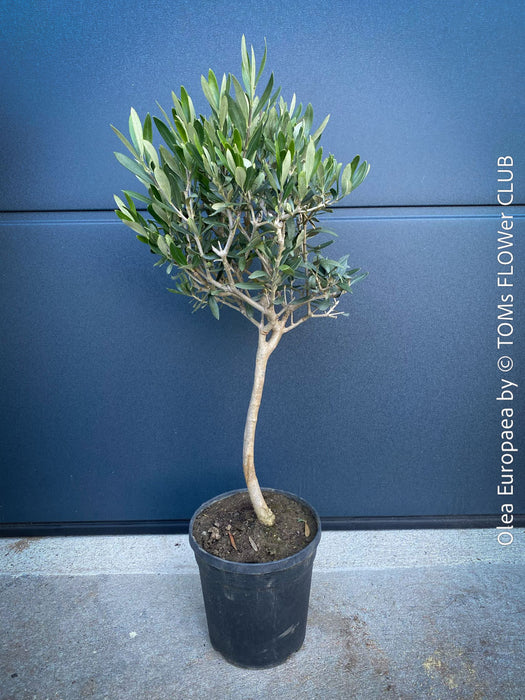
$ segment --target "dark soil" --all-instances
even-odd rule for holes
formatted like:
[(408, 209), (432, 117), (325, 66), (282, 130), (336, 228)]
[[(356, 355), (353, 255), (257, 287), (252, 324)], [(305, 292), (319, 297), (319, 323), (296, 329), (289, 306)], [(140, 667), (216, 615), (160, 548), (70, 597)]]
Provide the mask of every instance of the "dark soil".
[(276, 516), (275, 526), (264, 526), (257, 520), (249, 499), (247, 492), (237, 493), (215, 503), (197, 516), (194, 522), (193, 535), (200, 546), (208, 552), (216, 556), (230, 561), (248, 563), (262, 563), (283, 559), (296, 553), (305, 547), (315, 537), (317, 530), (316, 521), (311, 511), (299, 503), (279, 493), (267, 492), (263, 491), (266, 502)]

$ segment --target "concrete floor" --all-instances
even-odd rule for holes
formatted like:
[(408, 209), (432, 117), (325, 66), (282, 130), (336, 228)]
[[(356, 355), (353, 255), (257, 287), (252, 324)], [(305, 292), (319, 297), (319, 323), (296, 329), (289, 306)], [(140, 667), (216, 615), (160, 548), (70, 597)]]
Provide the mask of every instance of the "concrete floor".
[(242, 670), (227, 664), (211, 647), (208, 640), (197, 569), (186, 536), (84, 537), (0, 540), (0, 696), (1, 700), (107, 698), (111, 700), (264, 700), (408, 699), (525, 700), (525, 530), (515, 530), (512, 546), (500, 546), (493, 530), (426, 530), (373, 532), (324, 532), (314, 568), (308, 631), (303, 648), (280, 667), (261, 671)]

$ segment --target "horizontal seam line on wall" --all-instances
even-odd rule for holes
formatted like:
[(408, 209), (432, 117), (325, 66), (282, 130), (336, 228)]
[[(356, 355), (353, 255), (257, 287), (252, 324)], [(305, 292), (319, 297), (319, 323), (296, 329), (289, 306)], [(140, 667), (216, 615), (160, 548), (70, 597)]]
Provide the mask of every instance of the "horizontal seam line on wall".
[[(188, 532), (189, 520), (177, 520), (83, 521), (0, 523), (0, 537), (61, 536), (99, 535), (110, 534), (184, 534)], [(461, 515), (391, 516), (329, 516), (321, 517), (322, 528), (326, 530), (396, 530), (419, 529), (492, 529), (502, 522), (499, 514), (462, 514)], [(525, 527), (525, 514), (515, 514), (513, 525), (517, 528)]]
[[(328, 217), (330, 221), (357, 221), (422, 220), (495, 219), (500, 219), (502, 207), (497, 205), (430, 205), (426, 206), (414, 205), (402, 206), (334, 207), (333, 214)], [(10, 217), (0, 220), (0, 226), (35, 225), (68, 225), (75, 224), (98, 225), (103, 224), (122, 225), (121, 221), (116, 217), (111, 216), (114, 210), (106, 209), (87, 209), (83, 210), (69, 209), (71, 210), (13, 211), (0, 211), (0, 216)], [(30, 215), (40, 215), (44, 217), (54, 215), (83, 214), (89, 217), (89, 214), (108, 214), (108, 218), (26, 218)], [(505, 210), (511, 212), (524, 205), (515, 204)], [(525, 213), (512, 215), (516, 218), (525, 218)], [(474, 213), (474, 209), (483, 209), (489, 211)], [(386, 213), (371, 213), (382, 211)], [(465, 210), (471, 210), (468, 214)]]

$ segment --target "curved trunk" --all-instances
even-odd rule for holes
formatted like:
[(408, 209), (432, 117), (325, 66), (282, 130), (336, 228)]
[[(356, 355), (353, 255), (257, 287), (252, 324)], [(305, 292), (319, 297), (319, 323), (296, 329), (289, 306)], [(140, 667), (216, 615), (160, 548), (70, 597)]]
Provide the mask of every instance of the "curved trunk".
[(243, 470), (251, 502), (259, 521), (265, 525), (273, 525), (275, 521), (275, 516), (264, 500), (255, 471), (254, 458), (254, 452), (255, 434), (259, 409), (264, 385), (267, 362), (270, 355), (277, 345), (282, 333), (274, 331), (269, 342), (263, 333), (259, 331), (259, 339), (255, 365), (254, 382), (245, 425), (243, 452)]

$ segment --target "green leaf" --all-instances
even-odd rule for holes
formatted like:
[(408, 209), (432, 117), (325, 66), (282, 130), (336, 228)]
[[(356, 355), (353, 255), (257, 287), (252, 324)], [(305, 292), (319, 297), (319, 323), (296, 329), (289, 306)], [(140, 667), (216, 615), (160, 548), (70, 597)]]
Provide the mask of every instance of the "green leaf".
[(148, 141), (144, 141), (144, 147), (145, 155), (147, 158), (149, 164), (153, 163), (154, 167), (159, 167), (159, 161), (157, 153), (153, 145)]
[(235, 92), (235, 101), (243, 115), (244, 120), (247, 124), (249, 113), (249, 107), (246, 95), (242, 87), (236, 77), (232, 75), (231, 79), (233, 83)]
[(316, 131), (312, 137), (314, 141), (317, 141), (320, 137), (324, 130), (329, 120), (330, 116), (331, 115), (327, 115), (320, 126)]
[(132, 218), (128, 209), (125, 205), (123, 201), (116, 195), (114, 195), (114, 199), (120, 211), (124, 214), (127, 219), (132, 220)]
[(290, 171), (292, 158), (290, 151), (287, 151), (286, 155), (282, 163), (280, 180), (281, 188), (284, 188), (284, 184), (288, 176)]
[(148, 184), (154, 184), (153, 180), (140, 164), (126, 156), (122, 154), (115, 152), (115, 156), (119, 162), (131, 172), (138, 178), (142, 181)]
[(271, 92), (273, 88), (274, 78), (274, 74), (272, 73), (269, 80), (267, 85), (257, 105), (254, 110), (253, 115), (254, 119), (258, 115), (260, 111), (264, 108), (269, 99), (271, 95)]
[(213, 109), (217, 109), (217, 102), (215, 96), (206, 79), (203, 74), (201, 76), (201, 84), (202, 90), (208, 102)]
[(136, 150), (126, 138), (117, 128), (112, 125), (110, 125), (112, 129), (114, 132), (126, 147), (137, 159), (139, 158), (139, 154)]
[(172, 257), (174, 261), (177, 265), (182, 267), (187, 265), (187, 259), (180, 247), (176, 246), (174, 242), (170, 242), (169, 248)]
[(214, 296), (210, 295), (208, 297), (208, 304), (211, 311), (214, 317), (215, 317), (218, 321), (220, 317), (220, 313), (218, 304)]
[(226, 94), (221, 94), (220, 98), (219, 107), (219, 124), (222, 130), (228, 113), (228, 100)]
[(152, 142), (152, 121), (150, 113), (147, 113), (144, 123), (143, 128), (143, 137), (144, 141)]
[(304, 128), (305, 130), (305, 135), (309, 134), (312, 126), (313, 120), (313, 106), (309, 103), (306, 108), (303, 117)]
[(256, 81), (256, 61), (253, 46), (251, 46), (251, 53), (250, 74), (251, 96), (253, 96), (255, 91)]
[(368, 174), (370, 167), (368, 163), (365, 160), (358, 169), (355, 174), (353, 180), (353, 187), (354, 189), (360, 185), (364, 180)]
[(232, 141), (238, 152), (240, 155), (242, 152), (242, 139), (239, 131), (235, 127), (232, 137)]
[(157, 246), (164, 257), (168, 257), (169, 255), (169, 249), (168, 244), (163, 236), (159, 236), (157, 240)]
[(226, 154), (226, 161), (230, 170), (232, 174), (234, 174), (237, 167), (231, 151), (227, 149)]
[[(133, 230), (137, 233), (143, 236), (147, 236), (147, 233), (144, 227), (136, 222), (132, 221), (126, 221), (125, 223)], [(149, 243), (149, 238), (148, 241)]]
[(299, 171), (297, 184), (299, 197), (302, 201), (304, 199), (308, 191), (308, 186), (306, 180), (306, 174), (304, 170), (300, 172)]
[(129, 124), (129, 129), (132, 140), (138, 153), (141, 155), (143, 154), (143, 130), (142, 125), (137, 113), (133, 107), (130, 111)]
[(220, 96), (220, 92), (217, 80), (215, 75), (212, 69), (209, 69), (208, 76), (208, 84), (211, 91), (214, 99), (214, 103), (217, 108), (219, 107)]
[(250, 62), (247, 51), (246, 44), (245, 36), (243, 34), (241, 41), (242, 68), (242, 76), (243, 82), (247, 92), (251, 94), (250, 76), (251, 78)]
[(240, 108), (237, 102), (229, 95), (227, 95), (228, 106), (228, 110), (231, 120), (234, 125), (240, 132), (244, 139), (246, 135), (246, 122), (243, 113)]
[(344, 196), (348, 195), (351, 191), (353, 187), (352, 180), (352, 173), (353, 171), (351, 163), (344, 168), (343, 173), (341, 179), (341, 183), (343, 194)]
[(359, 155), (356, 155), (353, 160), (352, 160), (350, 165), (351, 165), (352, 174), (353, 174), (357, 167), (359, 163), (360, 157)]
[(317, 252), (331, 245), (332, 245), (333, 241), (329, 240), (317, 245), (308, 246), (308, 249), (313, 252)]
[(161, 168), (155, 168), (154, 175), (157, 182), (158, 186), (168, 201), (172, 199), (171, 187), (168, 176), (165, 173)]
[(189, 139), (188, 137), (188, 133), (185, 126), (183, 122), (180, 118), (176, 116), (174, 119), (174, 122), (177, 130), (181, 138), (183, 143), (187, 143)]
[[(265, 46), (259, 69), (256, 78), (256, 84), (258, 83), (263, 72), (266, 64), (267, 55), (267, 51), (266, 38), (265, 41)], [(254, 62), (255, 64), (255, 59)]]
[(249, 279), (262, 279), (269, 280), (268, 275), (265, 271), (261, 270), (256, 270), (249, 275)]
[(309, 141), (306, 151), (305, 165), (305, 169), (306, 185), (308, 185), (310, 181), (313, 174), (315, 158), (316, 151), (314, 141), (312, 138)]
[(163, 122), (159, 118), (155, 117), (153, 119), (158, 130), (161, 136), (170, 149), (173, 151), (175, 150), (177, 143), (177, 138), (171, 129)]
[(243, 189), (246, 179), (246, 171), (243, 167), (237, 166), (235, 169), (235, 180), (241, 189)]
[(191, 98), (188, 94), (184, 86), (181, 86), (181, 96), (180, 101), (183, 111), (186, 122), (191, 123), (195, 116), (193, 104)]

